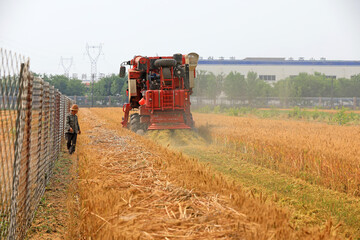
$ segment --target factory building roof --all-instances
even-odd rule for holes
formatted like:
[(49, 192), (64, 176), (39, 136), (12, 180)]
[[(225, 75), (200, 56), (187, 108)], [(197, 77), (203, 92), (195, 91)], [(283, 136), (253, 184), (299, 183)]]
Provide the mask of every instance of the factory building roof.
[(199, 65), (305, 65), (328, 66), (360, 66), (360, 61), (344, 60), (294, 60), (288, 59), (290, 60), (285, 60), (285, 58), (244, 58), (246, 59), (239, 60), (229, 59), (231, 60), (221, 59), (217, 60), (213, 59), (200, 59), (198, 62)]

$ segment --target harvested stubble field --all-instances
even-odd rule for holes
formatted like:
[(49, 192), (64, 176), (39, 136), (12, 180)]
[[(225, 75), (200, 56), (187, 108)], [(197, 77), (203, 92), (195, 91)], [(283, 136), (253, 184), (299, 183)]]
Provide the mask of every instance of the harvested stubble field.
[[(179, 152), (167, 148), (171, 143), (170, 138), (168, 144), (158, 145), (148, 138), (136, 135), (129, 131), (121, 128), (120, 121), (122, 114), (121, 109), (117, 108), (109, 109), (82, 109), (80, 115), (80, 122), (83, 134), (79, 138), (77, 154), (79, 161), (79, 180), (78, 187), (80, 207), (80, 224), (79, 229), (69, 229), (70, 235), (77, 231), (81, 239), (243, 239), (335, 239), (340, 225), (333, 226), (331, 221), (322, 226), (300, 227), (294, 225), (288, 212), (274, 204), (261, 194), (255, 194), (251, 191), (246, 191), (236, 182), (216, 172), (196, 159), (188, 157)], [(192, 144), (185, 138), (179, 142), (182, 146)], [(163, 142), (167, 137), (158, 136)], [(205, 143), (203, 139), (197, 138), (200, 143)]]

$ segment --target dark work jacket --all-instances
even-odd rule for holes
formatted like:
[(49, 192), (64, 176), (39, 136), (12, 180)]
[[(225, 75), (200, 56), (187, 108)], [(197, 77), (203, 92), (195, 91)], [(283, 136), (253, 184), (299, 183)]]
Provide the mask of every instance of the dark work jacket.
[(77, 133), (81, 130), (80, 129), (78, 121), (77, 115), (68, 114), (66, 117), (66, 126), (65, 128), (66, 132), (70, 133), (70, 126), (73, 130), (73, 133)]

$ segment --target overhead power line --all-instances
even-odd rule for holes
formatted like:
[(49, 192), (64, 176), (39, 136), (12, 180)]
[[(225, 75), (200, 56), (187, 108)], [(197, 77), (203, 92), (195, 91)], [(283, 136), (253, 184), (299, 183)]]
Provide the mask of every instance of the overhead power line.
[(61, 56), (60, 63), (62, 66), (64, 70), (64, 76), (68, 77), (68, 78), (70, 77), (69, 72), (70, 74), (70, 70), (73, 64), (73, 57), (69, 58), (66, 58), (62, 57)]

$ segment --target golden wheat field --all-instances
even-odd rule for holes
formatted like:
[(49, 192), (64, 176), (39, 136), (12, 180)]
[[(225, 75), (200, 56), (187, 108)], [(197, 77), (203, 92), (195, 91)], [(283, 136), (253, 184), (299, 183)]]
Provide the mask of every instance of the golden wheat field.
[(197, 126), (208, 126), (210, 133), (214, 140), (231, 146), (238, 151), (243, 152), (249, 152), (258, 157), (252, 159), (258, 164), (302, 178), (316, 184), (320, 184), (332, 189), (350, 194), (356, 196), (360, 196), (360, 126), (342, 126), (296, 121), (233, 117), (213, 114), (194, 114)]
[[(298, 227), (294, 224), (287, 209), (276, 205), (264, 195), (247, 191), (234, 181), (195, 159), (168, 148), (168, 144), (160, 144), (151, 140), (151, 134), (147, 136), (140, 136), (122, 128), (120, 124), (122, 113), (120, 108), (108, 108), (106, 109), (81, 109), (79, 117), (82, 134), (79, 136), (77, 154), (79, 170), (78, 189), (79, 215), (72, 216), (80, 221), (77, 229), (70, 229), (68, 235), (84, 239), (341, 239), (337, 232), (341, 225), (330, 220), (318, 225)], [(187, 137), (177, 142), (182, 145), (193, 144), (195, 139), (200, 144), (206, 144), (206, 140), (193, 134), (194, 139), (189, 142)], [(154, 137), (166, 139), (171, 132), (166, 131)], [(223, 136), (214, 131), (216, 128), (210, 127), (211, 133), (218, 139)], [(201, 116), (196, 116), (197, 125), (202, 122)], [(216, 125), (210, 121), (207, 125)]]
[(11, 160), (13, 159), (14, 153), (14, 146), (15, 138), (16, 130), (15, 132), (16, 124), (16, 119), (17, 115), (15, 111), (11, 110), (0, 110), (0, 156), (0, 187), (1, 187), (0, 191), (0, 195), (5, 199), (9, 199), (10, 187), (6, 185), (11, 182), (13, 172), (13, 168)]

